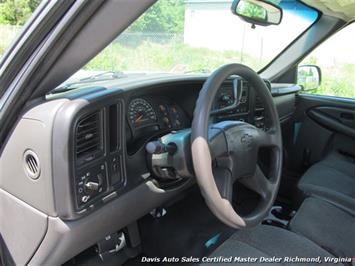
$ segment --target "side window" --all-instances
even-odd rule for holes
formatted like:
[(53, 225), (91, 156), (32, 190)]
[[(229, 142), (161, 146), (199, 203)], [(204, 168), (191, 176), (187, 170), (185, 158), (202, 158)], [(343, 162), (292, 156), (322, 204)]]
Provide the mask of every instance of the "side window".
[[(307, 56), (299, 66), (298, 77), (298, 83), (303, 86), (305, 93), (310, 93), (322, 95), (351, 98), (355, 98), (355, 23), (353, 23), (335, 34), (314, 50), (311, 54)], [(321, 85), (318, 87), (319, 70), (321, 70)], [(318, 66), (318, 69), (313, 66)]]

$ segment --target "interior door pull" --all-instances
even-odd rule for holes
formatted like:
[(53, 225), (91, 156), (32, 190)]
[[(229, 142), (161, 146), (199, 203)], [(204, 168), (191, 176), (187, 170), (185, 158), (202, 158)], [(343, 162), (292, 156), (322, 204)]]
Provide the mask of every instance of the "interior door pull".
[(354, 120), (354, 114), (350, 113), (341, 113), (340, 116), (342, 119), (350, 120)]

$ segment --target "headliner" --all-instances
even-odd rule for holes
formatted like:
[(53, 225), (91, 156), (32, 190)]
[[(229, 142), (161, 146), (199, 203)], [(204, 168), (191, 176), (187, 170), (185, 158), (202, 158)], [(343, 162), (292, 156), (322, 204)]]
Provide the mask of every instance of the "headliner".
[(323, 13), (327, 15), (339, 18), (348, 22), (349, 22), (355, 19), (355, 0), (303, 0), (304, 3), (317, 9)]

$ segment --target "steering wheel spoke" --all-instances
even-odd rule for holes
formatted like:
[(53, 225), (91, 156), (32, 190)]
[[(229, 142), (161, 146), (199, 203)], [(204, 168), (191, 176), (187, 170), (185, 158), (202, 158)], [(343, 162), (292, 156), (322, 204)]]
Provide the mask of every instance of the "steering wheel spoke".
[(212, 160), (214, 160), (223, 156), (227, 154), (228, 149), (226, 139), (224, 134), (222, 130), (218, 128), (211, 126), (209, 129), (208, 136), (209, 140), (208, 141)]
[(259, 166), (257, 166), (254, 175), (247, 177), (241, 178), (239, 181), (248, 188), (261, 196), (263, 200), (266, 200), (270, 198), (274, 189), (274, 185), (264, 174)]
[(268, 129), (270, 130), (265, 131), (259, 128), (256, 128), (257, 134), (257, 138), (258, 146), (261, 147), (275, 147), (279, 145), (278, 138), (278, 137), (273, 129)]
[(234, 180), (231, 173), (228, 169), (219, 167), (215, 167), (214, 169), (213, 167), (213, 173), (216, 184), (221, 197), (229, 201), (230, 202), (232, 202), (233, 194), (233, 190)]

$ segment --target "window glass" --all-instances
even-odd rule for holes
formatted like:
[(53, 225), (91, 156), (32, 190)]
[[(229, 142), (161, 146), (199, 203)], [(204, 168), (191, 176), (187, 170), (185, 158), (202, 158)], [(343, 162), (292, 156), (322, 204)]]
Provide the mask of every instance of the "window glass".
[(306, 57), (300, 65), (308, 65), (310, 64), (319, 66), (322, 72), (322, 82), (319, 88), (309, 93), (331, 96), (355, 98), (355, 23), (353, 23), (341, 30), (327, 40)]
[(34, 11), (39, 4), (41, 0), (0, 0), (0, 60), (5, 51), (9, 47), (21, 30), (23, 25), (28, 19)]
[(121, 78), (127, 77), (131, 74), (138, 73), (150, 74), (155, 73), (209, 73), (225, 63), (244, 63), (255, 70), (259, 70), (267, 64), (289, 44), (312, 24), (318, 18), (318, 12), (295, 0), (272, 0), (283, 8), (283, 19), (280, 25), (267, 27), (257, 26), (253, 28), (247, 23), (231, 13), (232, 0), (159, 0), (119, 36), (107, 47), (70, 79), (67, 83), (72, 83), (93, 75), (95, 79), (112, 78), (113, 73), (107, 76), (107, 72), (113, 72)]

